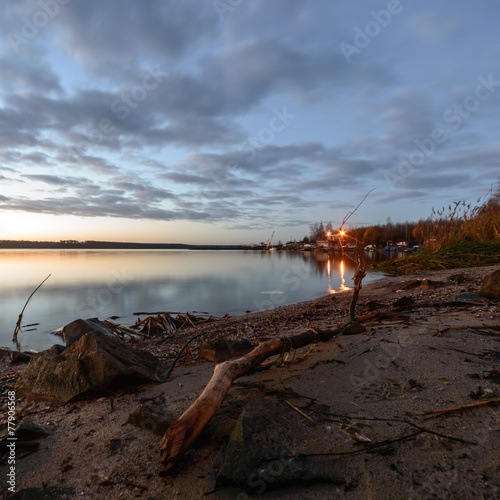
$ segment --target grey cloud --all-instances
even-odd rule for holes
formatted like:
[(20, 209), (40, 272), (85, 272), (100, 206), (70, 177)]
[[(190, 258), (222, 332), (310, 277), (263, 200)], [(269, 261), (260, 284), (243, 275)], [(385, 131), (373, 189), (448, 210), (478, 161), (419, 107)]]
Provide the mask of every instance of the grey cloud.
[(137, 219), (148, 218), (166, 220), (182, 219), (182, 213), (166, 210), (156, 207), (151, 207), (139, 204), (133, 200), (125, 197), (109, 194), (85, 198), (68, 196), (66, 197), (52, 197), (41, 199), (11, 198), (4, 201), (0, 206), (4, 210), (19, 210), (29, 212), (34, 212), (57, 215), (70, 215), (92, 217), (112, 217)]
[(50, 158), (49, 156), (41, 152), (35, 151), (23, 155), (22, 158), (23, 161), (28, 161), (35, 164), (43, 164), (47, 165), (47, 164), (51, 163)]
[(438, 189), (449, 189), (461, 186), (465, 187), (469, 185), (471, 178), (471, 176), (465, 173), (461, 174), (445, 171), (441, 173), (423, 172), (416, 171), (415, 173), (404, 178), (401, 182), (396, 184), (396, 189), (423, 190), (434, 191)]
[(166, 173), (160, 173), (155, 175), (159, 178), (172, 181), (176, 183), (185, 184), (189, 184), (204, 185), (212, 183), (214, 181), (211, 177), (192, 174), (175, 172), (170, 172)]
[(427, 96), (423, 91), (411, 88), (403, 88), (398, 91), (391, 101), (388, 108), (383, 114), (382, 118), (389, 126), (391, 144), (398, 145), (403, 147), (408, 146), (414, 148), (414, 140), (418, 138), (430, 136), (432, 132), (439, 122), (435, 121), (437, 117), (432, 105)]
[(261, 205), (265, 206), (278, 205), (283, 205), (304, 206), (305, 204), (300, 198), (296, 196), (286, 195), (280, 196), (264, 196), (257, 198), (250, 199), (245, 201), (246, 204), (253, 205)]
[(31, 92), (34, 88), (40, 93), (46, 93), (55, 92), (59, 94), (63, 91), (59, 79), (46, 61), (39, 61), (28, 60), (20, 55), (14, 58), (5, 56), (0, 59), (0, 65), (3, 75), (3, 84), (1, 88), (3, 93), (17, 92)]
[(114, 184), (114, 186), (133, 193), (136, 199), (146, 201), (151, 201), (151, 202), (164, 200), (169, 199), (174, 199), (177, 197), (169, 191), (163, 189), (157, 188), (147, 184), (141, 183), (136, 184), (134, 183), (123, 181), (119, 181)]
[(351, 204), (353, 203), (343, 201), (339, 201), (337, 202), (333, 202), (328, 204), (328, 208), (333, 209), (350, 209), (355, 208), (355, 205)]
[(82, 184), (86, 184), (89, 182), (85, 179), (79, 178), (63, 177), (53, 175), (39, 174), (29, 174), (22, 176), (33, 181), (40, 181), (49, 184), (53, 185), (70, 186), (78, 186)]
[(412, 199), (417, 199), (422, 198), (428, 196), (427, 192), (415, 190), (407, 190), (399, 192), (395, 192), (390, 195), (376, 199), (376, 203), (390, 203), (402, 201), (408, 201)]
[(172, 63), (196, 43), (210, 42), (218, 34), (217, 22), (206, 22), (214, 12), (211, 3), (202, 3), (191, 0), (184, 0), (183, 2), (151, 0), (145, 5), (141, 3), (110, 0), (104, 3), (97, 0), (88, 0), (84, 2), (73, 2), (66, 4), (55, 20), (59, 28), (63, 46), (89, 69), (99, 76), (113, 72), (122, 75), (146, 53), (149, 59), (169, 57)]

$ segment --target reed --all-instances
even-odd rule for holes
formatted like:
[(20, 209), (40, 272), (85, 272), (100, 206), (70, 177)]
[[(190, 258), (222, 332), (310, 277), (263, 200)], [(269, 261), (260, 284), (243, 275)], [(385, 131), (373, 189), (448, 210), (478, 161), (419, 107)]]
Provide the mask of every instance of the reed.
[(376, 269), (391, 273), (402, 274), (428, 270), (434, 270), (500, 264), (500, 189), (494, 195), (491, 191), (486, 201), (480, 204), (481, 200), (474, 206), (463, 201), (456, 202), (440, 210), (433, 210), (430, 218), (424, 221), (420, 221), (416, 228), (421, 238), (434, 242), (433, 248), (427, 248), (417, 253), (392, 261), (386, 261), (379, 264)]

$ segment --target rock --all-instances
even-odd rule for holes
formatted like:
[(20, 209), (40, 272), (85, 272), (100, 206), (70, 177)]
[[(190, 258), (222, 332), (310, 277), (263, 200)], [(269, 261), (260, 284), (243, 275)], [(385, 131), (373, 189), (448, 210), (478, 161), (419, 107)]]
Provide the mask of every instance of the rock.
[(78, 319), (64, 326), (61, 331), (62, 336), (67, 348), (78, 340), (84, 335), (92, 331), (98, 331), (108, 336), (115, 337), (114, 333), (112, 331), (105, 323), (98, 320), (98, 318), (92, 318), (88, 319)]
[(30, 361), (32, 354), (25, 353), (18, 351), (13, 350), (6, 348), (0, 348), (0, 358), (13, 364), (22, 363), (26, 363)]
[(31, 441), (39, 439), (49, 435), (49, 433), (43, 428), (39, 426), (29, 422), (21, 421), (19, 426), (15, 432), (15, 437), (20, 441)]
[(240, 357), (250, 352), (253, 348), (252, 344), (247, 339), (243, 339), (234, 341), (226, 339), (218, 339), (212, 342), (208, 342), (201, 344), (198, 348), (198, 355), (203, 358), (218, 363), (231, 359)]
[(366, 327), (360, 323), (359, 324), (356, 320), (348, 325), (342, 330), (342, 334), (345, 335), (353, 335), (363, 333), (366, 331)]
[(466, 281), (466, 277), (464, 273), (457, 273), (448, 277), (448, 281), (454, 282), (457, 283), (461, 283), (465, 281)]
[(375, 301), (368, 301), (365, 305), (362, 310), (364, 312), (371, 312), (376, 310), (382, 307), (385, 307), (385, 304), (380, 303)]
[(404, 296), (402, 297), (393, 303), (393, 306), (396, 307), (406, 307), (411, 305), (414, 303), (414, 299), (412, 297), (408, 296)]
[(223, 462), (217, 476), (217, 485), (236, 485), (259, 494), (271, 488), (309, 481), (324, 481), (342, 485), (345, 481), (335, 472), (335, 466), (330, 457), (306, 457), (304, 453), (314, 453), (315, 449), (307, 450), (308, 439), (315, 430), (310, 428), (310, 423), (282, 401), (262, 398), (249, 400), (244, 408), (231, 435), (222, 457)]
[(479, 294), (490, 299), (500, 299), (500, 270), (497, 270), (492, 273), (484, 278), (482, 286), (480, 290)]
[(464, 306), (471, 306), (482, 305), (488, 302), (486, 298), (481, 295), (473, 293), (464, 293), (466, 294), (461, 294), (455, 297), (451, 301), (453, 305)]
[(414, 289), (427, 290), (439, 288), (446, 284), (443, 282), (426, 279), (420, 280), (414, 280), (407, 283), (403, 289), (408, 290)]
[(93, 331), (86, 334), (69, 347), (54, 346), (50, 349), (34, 355), (28, 366), (21, 374), (14, 388), (18, 394), (31, 398), (38, 398), (66, 402), (96, 396), (129, 386), (147, 382), (161, 382), (159, 361), (149, 353), (131, 348), (118, 339), (97, 331)]
[(161, 436), (163, 436), (169, 427), (174, 423), (174, 419), (170, 415), (166, 415), (159, 409), (150, 405), (140, 404), (135, 409), (130, 415), (126, 422), (141, 429), (149, 431)]

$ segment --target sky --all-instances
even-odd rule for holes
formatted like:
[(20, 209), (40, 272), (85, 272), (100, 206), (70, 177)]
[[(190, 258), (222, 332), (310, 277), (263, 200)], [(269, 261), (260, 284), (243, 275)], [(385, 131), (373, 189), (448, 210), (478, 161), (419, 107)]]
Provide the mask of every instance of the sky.
[(494, 0), (471, 1), (385, 0), (381, 1), (317, 0), (1, 0), (0, 13), (0, 239), (83, 240), (244, 244), (268, 240), (274, 230), (274, 242), (307, 236), (311, 223), (322, 221), (338, 225), (369, 191), (373, 190), (348, 223), (354, 226), (419, 220), (454, 201), (476, 202), (499, 184), (500, 117), (500, 3)]

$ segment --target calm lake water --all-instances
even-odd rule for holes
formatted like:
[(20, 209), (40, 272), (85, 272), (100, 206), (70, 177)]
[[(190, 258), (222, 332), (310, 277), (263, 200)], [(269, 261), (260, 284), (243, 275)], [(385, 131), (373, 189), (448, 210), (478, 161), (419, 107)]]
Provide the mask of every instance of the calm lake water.
[[(246, 311), (257, 311), (317, 298), (352, 286), (353, 266), (349, 259), (323, 253), (273, 251), (125, 250), (64, 251), (60, 250), (0, 250), (0, 345), (12, 347), (11, 340), (18, 317), (28, 297), (47, 275), (52, 275), (33, 296), (24, 313), (19, 341), (23, 349), (42, 350), (61, 340), (50, 333), (75, 319), (95, 317), (102, 319), (119, 316), (116, 322), (130, 327), (137, 319), (133, 312), (207, 312), (216, 316), (245, 314)], [(372, 273), (365, 278), (364, 284), (380, 278), (380, 274)]]

